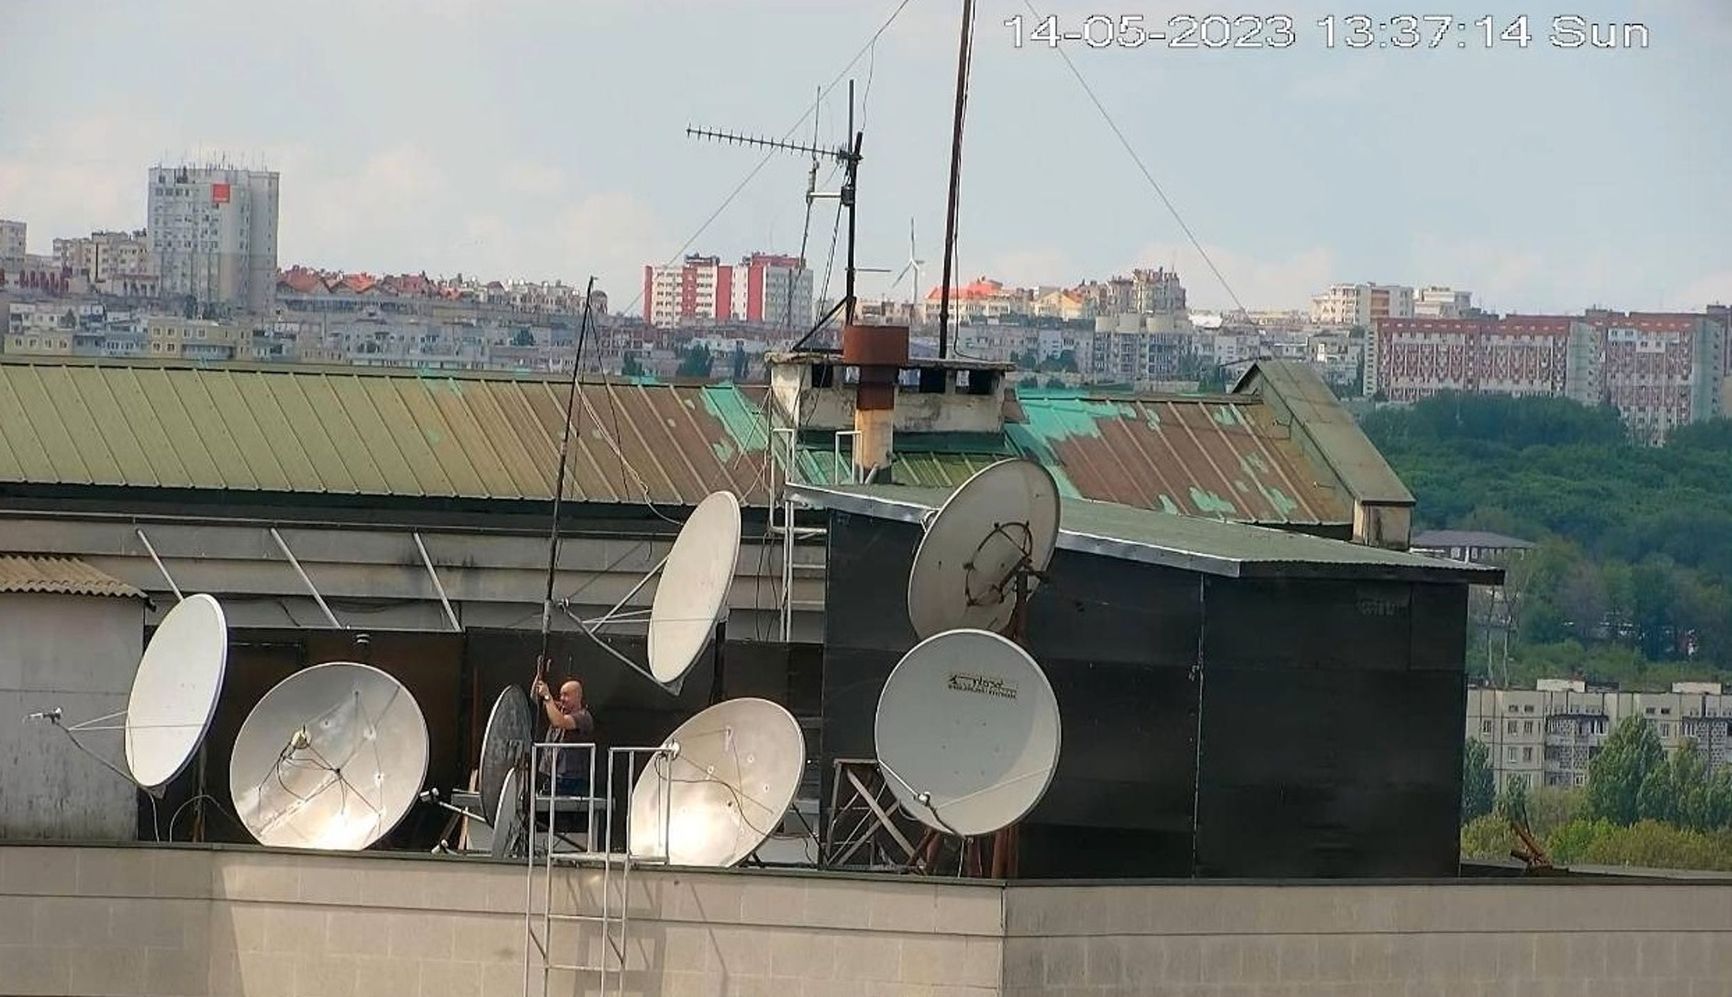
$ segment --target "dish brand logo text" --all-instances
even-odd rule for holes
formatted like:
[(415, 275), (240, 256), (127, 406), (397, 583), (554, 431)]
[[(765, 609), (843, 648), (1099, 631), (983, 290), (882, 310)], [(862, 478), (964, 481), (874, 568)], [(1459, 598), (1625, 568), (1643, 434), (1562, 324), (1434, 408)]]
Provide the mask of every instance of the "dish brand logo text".
[(952, 690), (995, 696), (1011, 699), (1017, 698), (1018, 692), (1015, 684), (1000, 678), (958, 672), (949, 674), (948, 688)]

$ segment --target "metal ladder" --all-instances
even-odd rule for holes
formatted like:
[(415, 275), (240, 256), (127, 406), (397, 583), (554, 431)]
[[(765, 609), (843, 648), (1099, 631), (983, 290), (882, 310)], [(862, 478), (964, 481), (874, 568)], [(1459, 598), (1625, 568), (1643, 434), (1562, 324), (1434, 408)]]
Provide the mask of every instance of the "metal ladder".
[[(531, 771), (536, 772), (543, 753), (551, 753), (556, 786), (566, 753), (580, 752), (589, 772), (589, 794), (584, 800), (587, 823), (582, 847), (555, 831), (560, 801), (574, 798), (545, 796), (531, 778), (525, 897), (524, 997), (566, 997), (551, 990), (553, 973), (570, 973), (575, 984), (592, 974), (600, 997), (625, 993), (624, 975), (628, 969), (629, 889), (631, 869), (637, 865), (667, 865), (666, 854), (631, 853), (629, 840), (618, 850), (614, 849), (612, 801), (618, 800), (615, 775), (622, 769), (627, 774), (625, 828), (630, 828), (630, 792), (639, 757), (652, 761), (671, 756), (671, 748), (608, 748), (606, 790), (600, 807), (595, 792), (597, 748), (594, 744), (546, 742), (531, 747)], [(561, 910), (555, 891), (554, 867), (562, 867), (561, 886), (569, 885), (573, 909)], [(659, 797), (661, 841), (666, 842), (671, 810), (667, 792)], [(545, 834), (537, 827), (543, 800), (549, 801)], [(579, 996), (591, 991), (586, 986), (573, 991)], [(557, 935), (567, 925), (571, 935)]]

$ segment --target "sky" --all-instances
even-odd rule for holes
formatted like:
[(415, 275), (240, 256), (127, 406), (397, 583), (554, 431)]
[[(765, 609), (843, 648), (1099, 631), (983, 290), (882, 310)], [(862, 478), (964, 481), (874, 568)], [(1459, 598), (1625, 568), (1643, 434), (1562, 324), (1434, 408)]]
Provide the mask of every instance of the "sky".
[[(820, 201), (806, 223), (806, 159), (776, 153), (705, 227), (762, 155), (686, 137), (688, 124), (811, 140), (814, 103), (822, 145), (844, 140), (846, 83), (816, 102), (820, 86), (852, 77), (863, 140), (858, 251), (862, 294), (907, 296), (910, 223), (927, 288), (938, 282), (961, 0), (909, 0), (874, 44), (866, 44), (902, 0), (303, 0), (289, 7), (179, 0), (0, 0), (0, 216), (29, 222), (31, 251), (46, 252), (53, 237), (144, 225), (147, 167), (220, 158), (282, 172), (280, 262), (352, 270), (598, 281), (621, 310), (639, 294), (642, 267), (691, 250), (731, 258), (758, 251), (805, 252), (822, 277), (831, 248), (836, 204)], [(964, 150), (958, 277), (990, 276), (1020, 285), (1069, 284), (1143, 266), (1177, 266), (1195, 307), (1299, 308), (1330, 281), (1453, 285), (1496, 310), (1691, 309), (1732, 298), (1732, 3), (1725, 0), (1577, 0), (1558, 8), (1485, 1), (1462, 17), (1530, 15), (1531, 45), (1414, 50), (1326, 48), (1320, 16), (1413, 9), (1375, 0), (1352, 7), (1288, 0), (1297, 40), (1285, 50), (1062, 47), (1223, 276), (1218, 280), (1056, 51), (1029, 40), (1019, 49), (1005, 19), (1030, 10), (1028, 0), (980, 0)], [(1175, 15), (1260, 11), (1216, 2), (1048, 0), (1034, 7), (1075, 31), (1089, 13), (1140, 14), (1151, 31)], [(1559, 12), (1647, 26), (1647, 50), (1562, 50), (1549, 45), (1550, 18)], [(842, 248), (837, 246), (831, 287), (839, 289)]]

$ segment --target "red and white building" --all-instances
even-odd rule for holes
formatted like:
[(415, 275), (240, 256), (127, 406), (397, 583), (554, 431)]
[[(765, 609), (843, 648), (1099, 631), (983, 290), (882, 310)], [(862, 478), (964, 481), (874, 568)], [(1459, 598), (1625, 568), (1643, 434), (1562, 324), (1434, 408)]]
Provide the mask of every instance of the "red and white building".
[(688, 255), (680, 266), (644, 266), (643, 317), (648, 324), (665, 328), (695, 321), (726, 321), (732, 318), (734, 267), (720, 263), (720, 257)]
[(1571, 336), (1582, 321), (1565, 316), (1510, 316), (1506, 318), (1443, 319), (1439, 318), (1385, 318), (1375, 321), (1366, 344), (1364, 391), (1368, 396), (1379, 392), (1392, 401), (1413, 401), (1445, 391), (1484, 392), (1517, 395), (1564, 395)]
[(813, 274), (798, 257), (753, 252), (734, 266), (733, 297), (733, 314), (736, 319), (755, 325), (804, 330), (813, 322)]
[(1662, 442), (1671, 429), (1722, 414), (1727, 358), (1727, 331), (1721, 319), (1700, 313), (1626, 313), (1592, 310), (1585, 316), (1594, 328), (1596, 352), (1578, 393), (1572, 391), (1572, 397), (1602, 401), (1617, 407), (1636, 438), (1652, 443)]
[(1364, 391), (1396, 401), (1413, 401), (1445, 391), (1569, 397), (1588, 405), (1609, 404), (1617, 408), (1636, 439), (1659, 444), (1672, 428), (1722, 414), (1728, 368), (1726, 324), (1718, 316), (1686, 313), (1626, 313), (1592, 310), (1581, 316), (1515, 316), (1462, 319), (1390, 318), (1376, 322), (1366, 345)]

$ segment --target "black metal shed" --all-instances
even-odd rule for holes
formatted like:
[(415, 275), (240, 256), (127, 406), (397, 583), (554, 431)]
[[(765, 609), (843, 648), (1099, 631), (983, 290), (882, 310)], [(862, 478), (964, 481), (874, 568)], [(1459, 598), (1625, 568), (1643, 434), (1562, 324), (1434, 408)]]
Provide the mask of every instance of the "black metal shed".
[[(1048, 672), (1065, 726), (1060, 764), (1047, 795), (1022, 826), (1022, 874), (1043, 877), (1411, 877), (1453, 875), (1456, 871), (1468, 585), (1500, 583), (1500, 570), (1293, 533), (1067, 498), (1049, 580), (1030, 598), (1027, 646)], [(801, 503), (830, 510), (821, 749), (826, 802), (833, 758), (870, 757), (878, 691), (899, 657), (916, 642), (906, 611), (906, 578), (925, 518), (949, 492), (894, 486), (794, 486)]]

